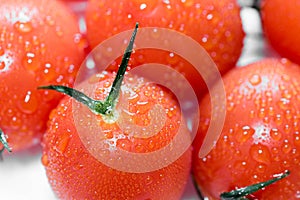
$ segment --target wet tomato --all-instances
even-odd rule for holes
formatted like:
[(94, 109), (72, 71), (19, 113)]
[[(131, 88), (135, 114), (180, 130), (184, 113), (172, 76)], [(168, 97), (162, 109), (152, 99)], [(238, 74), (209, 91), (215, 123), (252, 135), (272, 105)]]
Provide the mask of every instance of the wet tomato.
[(0, 126), (8, 137), (7, 140), (14, 152), (28, 148), (33, 145), (38, 143), (46, 129), (46, 124), (50, 111), (55, 107), (62, 96), (53, 92), (43, 91), (37, 91), (37, 86), (49, 83), (56, 83), (68, 85), (72, 85), (78, 68), (84, 57), (84, 41), (80, 33), (75, 16), (59, 1), (35, 0), (0, 0), (0, 91), (1, 95), (0, 102)]
[(193, 157), (193, 172), (197, 182), (204, 194), (212, 199), (218, 199), (221, 193), (268, 180), (275, 175), (290, 170), (290, 176), (273, 184), (258, 192), (254, 193), (252, 197), (256, 199), (298, 199), (300, 187), (299, 181), (300, 175), (299, 171), (300, 153), (300, 136), (299, 131), (300, 109), (299, 99), (300, 85), (299, 79), (300, 73), (299, 67), (285, 59), (280, 60), (272, 59), (267, 59), (249, 65), (244, 67), (234, 69), (224, 76), (224, 82), (226, 94), (226, 108), (227, 110), (224, 127), (218, 141), (210, 153), (202, 158), (198, 158), (198, 152), (202, 143), (202, 139), (208, 128), (211, 115), (209, 96), (205, 97), (201, 105), (200, 129), (194, 144), (195, 149), (195, 153)]

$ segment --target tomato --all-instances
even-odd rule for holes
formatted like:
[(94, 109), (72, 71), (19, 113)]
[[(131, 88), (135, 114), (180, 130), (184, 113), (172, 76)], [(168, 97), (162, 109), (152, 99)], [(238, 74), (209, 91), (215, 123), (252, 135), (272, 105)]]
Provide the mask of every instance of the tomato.
[[(48, 130), (44, 136), (43, 144), (43, 156), (42, 160), (50, 183), (57, 196), (61, 199), (180, 199), (189, 175), (191, 162), (191, 152), (189, 148), (180, 158), (173, 163), (161, 169), (154, 171), (142, 173), (133, 173), (120, 171), (112, 168), (104, 164), (95, 158), (84, 146), (80, 136), (83, 133), (78, 132), (74, 118), (74, 111), (71, 106), (79, 106), (73, 104), (71, 98), (67, 97), (62, 100), (59, 105), (51, 114)], [(180, 118), (180, 111), (175, 102), (160, 87), (143, 82), (140, 85), (136, 84), (139, 79), (134, 78), (124, 83), (124, 87), (133, 87), (138, 92), (135, 93), (136, 97), (130, 100), (129, 112), (133, 114), (130, 120), (135, 124), (141, 126), (147, 126), (152, 119), (148, 115), (149, 110), (158, 102), (167, 110), (170, 110), (165, 126), (157, 135), (144, 139), (124, 135), (123, 131), (119, 128), (117, 122), (109, 123), (103, 121), (102, 117), (89, 112), (85, 115), (80, 116), (81, 123), (86, 124), (86, 133), (91, 138), (96, 138), (95, 140), (101, 142), (113, 143), (105, 148), (107, 150), (115, 145), (131, 152), (140, 153), (147, 153), (155, 151), (163, 147), (170, 142), (178, 128), (178, 121)], [(96, 100), (105, 98), (108, 93), (107, 89), (111, 84), (113, 75), (110, 72), (105, 75), (94, 76), (88, 81), (84, 82), (80, 87), (81, 91), (94, 91), (92, 94)], [(105, 139), (96, 137), (98, 133), (91, 130), (99, 129), (99, 125), (105, 133)], [(92, 127), (89, 116), (97, 118), (100, 122)], [(102, 152), (103, 148), (96, 151)], [(136, 163), (137, 166), (143, 163)], [(163, 91), (164, 96), (160, 96)], [(114, 144), (114, 140), (118, 141)], [(150, 167), (152, 163), (148, 163)]]
[(219, 199), (219, 195), (223, 192), (229, 191), (271, 179), (274, 175), (282, 173), (287, 170), (291, 171), (289, 176), (271, 185), (260, 191), (253, 194), (252, 198), (261, 199), (297, 199), (299, 196), (300, 185), (299, 181), (300, 143), (299, 127), (300, 113), (299, 94), (300, 84), (299, 80), (300, 72), (299, 66), (292, 63), (285, 59), (266, 59), (240, 68), (236, 68), (225, 75), (223, 79), (226, 93), (226, 109), (227, 111), (225, 121), (220, 137), (209, 154), (202, 158), (199, 158), (198, 153), (204, 136), (208, 128), (211, 115), (210, 112), (210, 102), (208, 94), (202, 101), (200, 107), (200, 126), (198, 134), (194, 142), (193, 171), (196, 181), (204, 195), (214, 199)]
[[(166, 89), (141, 77), (126, 75), (123, 82), (129, 56), (126, 52), (127, 59), (123, 59), (117, 74), (105, 71), (100, 74), (96, 74), (76, 87), (76, 90), (62, 86), (42, 86), (41, 89), (55, 89), (71, 96), (63, 99), (58, 106), (51, 114), (48, 130), (44, 136), (42, 163), (44, 164), (49, 181), (57, 196), (62, 199), (180, 199), (189, 175), (191, 164), (190, 134), (187, 128), (183, 129), (180, 106), (174, 96)], [(186, 148), (182, 149), (182, 140), (187, 142)], [(133, 39), (128, 47), (133, 47)], [(184, 136), (177, 139), (177, 134)], [(131, 37), (135, 39), (135, 34)], [(73, 101), (71, 97), (78, 101)], [(180, 154), (176, 155), (180, 149)]]
[(46, 124), (50, 112), (58, 103), (62, 96), (54, 92), (42, 91), (37, 91), (37, 87), (42, 84), (58, 83), (71, 86), (73, 84), (76, 72), (84, 57), (84, 49), (85, 43), (80, 33), (75, 16), (60, 1), (34, 0), (0, 0), (0, 92), (1, 96), (0, 101), (0, 126), (8, 137), (7, 140), (14, 152), (22, 150), (39, 143), (42, 136), (46, 129)]
[(299, 25), (300, 18), (300, 14), (298, 11), (300, 7), (299, 1), (295, 0), (291, 0), (284, 3), (284, 5), (282, 4), (283, 2), (279, 0), (264, 0), (261, 4), (261, 12), (263, 29), (266, 37), (271, 45), (280, 55), (289, 59), (296, 63), (300, 64), (300, 48), (299, 46), (300, 40), (298, 36), (300, 32), (300, 23)]
[[(202, 45), (215, 62), (222, 74), (234, 66), (240, 55), (243, 44), (244, 33), (242, 29), (240, 14), (240, 9), (235, 0), (215, 0), (211, 1), (201, 0), (192, 1), (188, 0), (182, 1), (178, 0), (162, 1), (125, 1), (117, 0), (113, 1), (97, 0), (89, 0), (87, 6), (86, 14), (87, 36), (89, 42), (93, 48), (106, 39), (116, 34), (130, 29), (135, 22), (139, 22), (142, 27), (154, 27), (171, 29), (179, 32), (193, 39)], [(192, 65), (179, 55), (173, 52), (168, 52), (156, 49), (142, 49), (135, 52), (131, 59), (131, 68), (146, 63), (158, 63), (168, 65), (182, 73), (191, 83), (196, 92), (199, 97), (206, 91), (206, 86), (199, 73), (195, 71)], [(153, 33), (153, 37), (159, 37), (157, 33)], [(179, 43), (177, 45), (185, 45)]]

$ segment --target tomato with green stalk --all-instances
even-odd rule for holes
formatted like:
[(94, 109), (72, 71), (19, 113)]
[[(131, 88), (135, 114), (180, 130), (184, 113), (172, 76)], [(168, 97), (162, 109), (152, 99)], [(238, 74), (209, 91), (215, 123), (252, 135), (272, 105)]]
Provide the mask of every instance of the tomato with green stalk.
[[(63, 86), (54, 85), (40, 87), (40, 89), (52, 89), (66, 94), (70, 96), (63, 99), (58, 106), (51, 114), (48, 129), (44, 137), (42, 162), (45, 167), (49, 181), (58, 198), (63, 199), (180, 199), (188, 179), (191, 165), (191, 150), (190, 145), (178, 158), (166, 165), (153, 170), (151, 166), (159, 164), (161, 160), (166, 161), (171, 160), (170, 155), (166, 154), (155, 155), (152, 160), (146, 160), (147, 156), (160, 151), (165, 146), (170, 144), (178, 131), (183, 131), (185, 141), (190, 139), (190, 134), (187, 129), (179, 130), (179, 126), (181, 122), (181, 114), (179, 105), (173, 95), (163, 88), (142, 78), (128, 75), (124, 77), (126, 69), (132, 50), (137, 28), (136, 27), (123, 58), (117, 74), (107, 71), (95, 75), (80, 84), (76, 90)], [(129, 126), (130, 124), (137, 127), (140, 132), (136, 133)], [(109, 164), (120, 161), (122, 166), (113, 166)], [(101, 159), (101, 155), (108, 158), (105, 163)], [(160, 127), (161, 116), (164, 116), (164, 122)], [(158, 104), (161, 109), (159, 113), (155, 108)], [(124, 154), (117, 154), (119, 148)], [(122, 107), (125, 98), (126, 106)], [(139, 171), (140, 167), (147, 168)], [(125, 121), (125, 126), (120, 126)], [(150, 131), (155, 131), (154, 136)], [(141, 159), (136, 159), (139, 155)]]
[(285, 59), (266, 59), (259, 62), (251, 64), (247, 66), (234, 69), (224, 76), (223, 80), (227, 97), (225, 102), (221, 102), (226, 108), (226, 116), (224, 125), (220, 136), (213, 149), (205, 156), (201, 158), (198, 155), (199, 150), (202, 143), (202, 139), (208, 129), (211, 118), (210, 103), (210, 97), (207, 95), (201, 103), (200, 108), (201, 113), (200, 120), (200, 128), (194, 143), (195, 153), (193, 156), (193, 171), (196, 181), (204, 195), (212, 199), (218, 199), (221, 193), (261, 182), (268, 180), (273, 176), (288, 171), (284, 176), (290, 173), (288, 177), (273, 184), (255, 193), (251, 194), (250, 199), (299, 199), (300, 186), (299, 182), (300, 176), (299, 170), (300, 154), (300, 138), (299, 131), (300, 109), (299, 103), (300, 81), (299, 83), (300, 67)]

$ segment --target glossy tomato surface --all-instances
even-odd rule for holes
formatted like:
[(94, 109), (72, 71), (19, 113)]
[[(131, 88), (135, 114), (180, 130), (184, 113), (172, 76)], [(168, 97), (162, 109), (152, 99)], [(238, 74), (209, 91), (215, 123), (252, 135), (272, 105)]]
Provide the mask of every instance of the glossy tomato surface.
[[(209, 1), (205, 0), (187, 1), (174, 0), (166, 1), (161, 0), (149, 1), (125, 1), (117, 0), (113, 1), (97, 0), (90, 0), (87, 5), (86, 14), (87, 36), (92, 48), (97, 46), (101, 42), (114, 35), (132, 28), (136, 22), (139, 22), (141, 28), (146, 27), (151, 27), (164, 28), (174, 30), (191, 38), (204, 47), (213, 60), (216, 64), (221, 73), (224, 73), (235, 65), (242, 51), (244, 34), (242, 27), (240, 15), (240, 8), (235, 0), (217, 0)], [(184, 75), (191, 83), (199, 98), (206, 92), (206, 86), (201, 76), (185, 58), (171, 51), (170, 52), (159, 49), (138, 50), (132, 55), (130, 68), (146, 63), (158, 63), (170, 66)], [(152, 33), (153, 39), (160, 36), (160, 31)], [(175, 40), (174, 43), (178, 42), (178, 46), (185, 45)], [(110, 53), (108, 48), (107, 54)]]
[(286, 170), (290, 170), (291, 174), (286, 178), (252, 195), (251, 199), (298, 199), (300, 187), (299, 181), (300, 141), (299, 129), (300, 111), (299, 97), (300, 85), (299, 79), (300, 73), (300, 67), (285, 59), (280, 60), (274, 59), (266, 59), (241, 68), (236, 68), (225, 75), (223, 79), (227, 96), (226, 99), (226, 106), (227, 112), (224, 126), (220, 137), (212, 151), (203, 158), (198, 158), (198, 153), (201, 143), (201, 139), (208, 129), (209, 122), (211, 117), (209, 96), (206, 96), (200, 106), (201, 108), (200, 127), (199, 132), (194, 144), (195, 150), (193, 158), (193, 172), (197, 182), (203, 193), (211, 199), (219, 199), (219, 195), (223, 192), (229, 191), (246, 186), (268, 180)]
[(36, 0), (0, 0), (0, 92), (1, 96), (0, 101), (0, 126), (8, 137), (8, 141), (14, 152), (25, 149), (39, 142), (46, 129), (46, 124), (50, 112), (57, 104), (62, 95), (56, 93), (46, 91), (37, 91), (37, 86), (48, 84), (53, 84), (72, 85), (78, 68), (84, 57), (84, 41), (79, 31), (76, 17), (72, 13), (64, 4), (58, 1)]
[(300, 43), (300, 39), (298, 36), (300, 33), (300, 13), (297, 11), (300, 9), (300, 5), (299, 1), (295, 0), (290, 0), (284, 3), (279, 0), (263, 0), (261, 4), (261, 12), (263, 28), (266, 37), (271, 45), (280, 55), (289, 59), (296, 63), (300, 64), (300, 48), (298, 44)]
[[(122, 95), (126, 96), (125, 100), (121, 98), (117, 104), (115, 116), (110, 121), (104, 116), (95, 114), (89, 110), (85, 112), (80, 111), (86, 106), (74, 101), (69, 97), (64, 98), (59, 105), (51, 114), (48, 130), (44, 136), (42, 161), (45, 167), (49, 181), (56, 195), (61, 199), (180, 199), (188, 179), (191, 163), (191, 150), (188, 146), (174, 161), (164, 167), (141, 172), (131, 169), (144, 165), (145, 158), (129, 166), (123, 157), (118, 157), (126, 167), (125, 171), (110, 165), (98, 158), (104, 155), (113, 160), (118, 148), (130, 153), (149, 155), (158, 151), (170, 143), (178, 133), (181, 120), (181, 112), (176, 100), (167, 92), (159, 86), (136, 77), (125, 77), (125, 81), (122, 86)], [(95, 75), (78, 86), (78, 89), (94, 99), (103, 100), (108, 94), (114, 77), (112, 73), (105, 72), (100, 75)], [(148, 164), (149, 169), (155, 166), (160, 157), (156, 157)], [(172, 160), (172, 154), (162, 154), (164, 160)], [(136, 135), (129, 125), (137, 126), (140, 131)], [(190, 133), (185, 129), (183, 133), (185, 138), (190, 140)], [(162, 113), (152, 109), (158, 105), (162, 106)], [(161, 120), (163, 114), (166, 118), (162, 126), (157, 120)], [(136, 160), (132, 154), (126, 159)], [(97, 146), (101, 143), (105, 144), (101, 149)], [(128, 107), (118, 107), (125, 103)], [(125, 127), (121, 125), (125, 119)]]

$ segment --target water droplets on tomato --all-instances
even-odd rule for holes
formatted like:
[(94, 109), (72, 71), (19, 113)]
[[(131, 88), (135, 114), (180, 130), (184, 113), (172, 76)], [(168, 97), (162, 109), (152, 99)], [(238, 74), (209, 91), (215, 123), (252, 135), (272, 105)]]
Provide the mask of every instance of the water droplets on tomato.
[(261, 83), (262, 80), (260, 75), (256, 74), (255, 74), (251, 76), (249, 80), (250, 83), (254, 86), (255, 86)]
[(253, 159), (258, 162), (262, 163), (269, 164), (271, 159), (271, 155), (269, 150), (267, 146), (260, 144), (254, 144), (256, 145), (252, 145), (250, 149), (250, 154)]
[(23, 65), (24, 65), (26, 69), (33, 71), (36, 71), (40, 66), (40, 62), (37, 57), (36, 57), (34, 53), (30, 52), (27, 52), (24, 58), (23, 59)]
[(255, 131), (252, 127), (248, 126), (243, 126), (242, 128), (237, 131), (235, 135), (235, 140), (236, 138), (237, 142), (243, 143), (247, 141), (252, 137), (255, 132)]
[(18, 103), (18, 108), (19, 108), (21, 112), (28, 114), (32, 114), (33, 113), (37, 110), (38, 106), (37, 94), (35, 92), (31, 91), (27, 91), (25, 95), (22, 98), (24, 99)]
[(49, 162), (47, 154), (43, 154), (41, 160), (42, 164), (46, 167), (49, 165)]
[(277, 128), (272, 128), (270, 131), (270, 135), (273, 140), (278, 141), (282, 138), (282, 134), (279, 132)]
[(28, 33), (32, 31), (33, 29), (33, 27), (30, 21), (26, 22), (22, 22), (18, 21), (14, 24), (14, 28), (20, 33)]
[(291, 144), (290, 144), (288, 140), (284, 140), (284, 142), (281, 148), (282, 152), (287, 154), (288, 153), (292, 150)]

